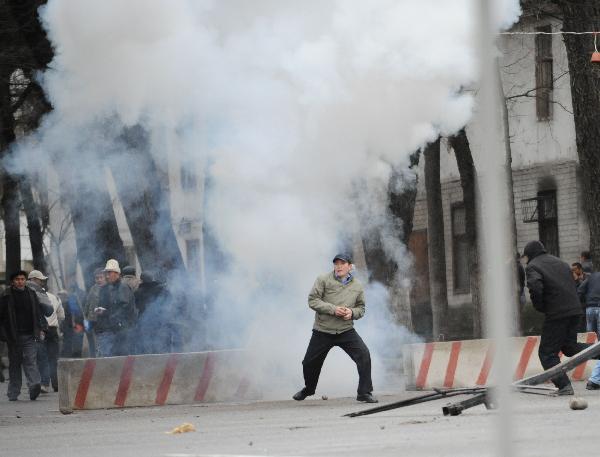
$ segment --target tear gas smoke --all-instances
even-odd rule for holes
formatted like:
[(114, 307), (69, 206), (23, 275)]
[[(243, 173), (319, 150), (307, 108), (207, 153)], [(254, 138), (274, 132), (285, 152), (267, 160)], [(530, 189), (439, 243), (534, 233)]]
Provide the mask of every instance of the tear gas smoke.
[[(331, 257), (355, 232), (380, 233), (387, 256), (399, 264), (399, 280), (406, 279), (411, 261), (387, 206), (388, 181), (395, 170), (406, 176), (405, 185), (414, 185), (414, 176), (407, 169), (408, 155), (442, 133), (453, 133), (469, 120), (473, 102), (470, 95), (458, 93), (461, 87), (476, 81), (474, 0), (383, 0), (364, 2), (325, 0), (302, 2), (263, 1), (243, 2), (143, 0), (50, 0), (41, 15), (57, 54), (41, 80), (54, 109), (45, 121), (36, 142), (21, 145), (28, 164), (48, 165), (38, 151), (58, 151), (51, 162), (82, 163), (91, 168), (104, 167), (106, 151), (127, 152), (114, 142), (123, 127), (141, 125), (149, 134), (149, 147), (157, 164), (165, 173), (179, 163), (193, 163), (203, 170), (204, 200), (194, 202), (201, 210), (206, 230), (214, 239), (221, 261), (205, 265), (214, 311), (207, 328), (211, 345), (218, 347), (245, 345), (262, 356), (264, 366), (254, 369), (271, 384), (282, 386), (286, 397), (302, 383), (300, 362), (310, 335), (312, 316), (305, 302), (316, 275), (331, 268)], [(382, 351), (397, 350), (410, 333), (394, 326), (387, 310), (388, 296), (384, 288), (375, 284), (367, 289), (367, 316), (356, 324), (373, 353), (375, 366), (380, 365)], [(335, 356), (327, 360), (320, 389), (340, 395), (353, 393), (356, 382), (352, 361)], [(520, 13), (517, 0), (497, 1), (497, 27), (509, 25)], [(132, 173), (130, 185), (133, 191), (144, 177)]]

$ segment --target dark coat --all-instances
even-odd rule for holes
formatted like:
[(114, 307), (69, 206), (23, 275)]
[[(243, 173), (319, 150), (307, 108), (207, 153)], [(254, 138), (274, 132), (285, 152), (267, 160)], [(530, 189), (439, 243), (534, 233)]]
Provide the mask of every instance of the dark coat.
[(600, 306), (600, 272), (595, 272), (590, 275), (580, 284), (578, 288), (578, 292), (579, 296), (585, 300), (585, 306), (592, 306), (596, 307)]
[(129, 328), (134, 324), (136, 317), (136, 311), (134, 294), (130, 287), (119, 280), (113, 284), (107, 284), (101, 288), (99, 296), (99, 306), (105, 308), (106, 311), (98, 315), (95, 328), (97, 333), (107, 331), (115, 332)]
[(142, 282), (134, 293), (136, 306), (140, 316), (148, 309), (155, 307), (162, 313), (168, 313), (162, 316), (165, 318), (170, 318), (171, 309), (166, 309), (169, 307), (171, 300), (170, 294), (164, 285), (156, 281), (149, 282)]
[(547, 253), (541, 243), (536, 240), (527, 244), (524, 250), (524, 255), (528, 257), (528, 262), (526, 270), (527, 284), (533, 306), (536, 310), (545, 314), (548, 321), (582, 314), (580, 302), (577, 295), (575, 282), (569, 265), (558, 258)]
[[(0, 297), (0, 340), (4, 340), (10, 343), (14, 343), (18, 342), (16, 313), (12, 287), (8, 287)], [(24, 287), (27, 294), (30, 306), (32, 306), (33, 326), (33, 336), (39, 339), (41, 331), (47, 329), (47, 322), (45, 317), (51, 316), (54, 310), (52, 306), (41, 304), (35, 291), (28, 287)]]

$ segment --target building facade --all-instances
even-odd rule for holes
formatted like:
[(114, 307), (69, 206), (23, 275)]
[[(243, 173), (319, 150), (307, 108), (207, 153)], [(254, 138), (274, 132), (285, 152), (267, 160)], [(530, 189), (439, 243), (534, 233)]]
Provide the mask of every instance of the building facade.
[[(541, 20), (525, 13), (519, 23), (498, 41), (501, 54), (499, 66), (509, 121), (509, 134), (512, 157), (512, 170), (517, 248), (520, 252), (528, 241), (538, 239), (544, 243), (548, 251), (570, 263), (579, 261), (580, 253), (589, 247), (589, 229), (582, 203), (584, 198), (581, 189), (566, 51), (560, 34), (561, 24), (555, 20)], [(443, 140), (441, 170), (447, 287), (449, 306), (459, 307), (471, 302), (469, 279), (468, 245), (465, 239), (464, 207), (459, 175), (454, 152)], [(421, 160), (419, 172), (419, 185), (414, 214), (413, 234), (410, 247), (415, 258), (415, 287), (420, 290), (413, 294), (413, 306), (429, 307), (427, 259), (427, 206), (424, 184), (424, 168)], [(476, 118), (466, 127), (476, 168), (486, 156), (486, 134), (478, 127)]]

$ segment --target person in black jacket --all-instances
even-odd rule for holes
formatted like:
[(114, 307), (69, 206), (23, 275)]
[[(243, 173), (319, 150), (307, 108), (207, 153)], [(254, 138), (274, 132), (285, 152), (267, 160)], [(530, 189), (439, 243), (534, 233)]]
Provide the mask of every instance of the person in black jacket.
[(30, 399), (35, 400), (41, 392), (41, 379), (37, 364), (37, 341), (43, 337), (47, 324), (45, 317), (52, 315), (53, 310), (52, 306), (40, 303), (35, 291), (26, 286), (27, 273), (23, 271), (18, 271), (10, 275), (11, 286), (7, 288), (0, 298), (0, 339), (6, 340), (8, 347), (9, 369), (10, 380), (7, 391), (7, 395), (10, 401), (16, 401), (21, 392), (22, 382), (22, 370), (26, 376)]
[(144, 271), (141, 275), (141, 280), (138, 289), (134, 292), (136, 307), (139, 312), (136, 335), (136, 343), (138, 352), (144, 354), (173, 352), (173, 342), (176, 338), (177, 327), (173, 324), (179, 313), (175, 310), (172, 297), (165, 284), (156, 279), (152, 273)]
[(107, 284), (100, 288), (98, 306), (93, 310), (97, 316), (96, 327), (96, 348), (98, 357), (108, 357), (122, 355), (128, 355), (133, 352), (130, 343), (129, 332), (135, 322), (136, 312), (134, 293), (131, 288), (121, 281), (119, 263), (114, 259), (109, 259), (104, 270), (107, 278)]
[[(560, 363), (559, 352), (562, 351), (568, 358), (585, 349), (591, 345), (577, 342), (577, 330), (582, 314), (582, 310), (576, 290), (576, 286), (569, 265), (558, 258), (547, 253), (541, 241), (531, 241), (525, 246), (524, 255), (527, 259), (526, 275), (531, 301), (536, 310), (545, 314), (538, 354), (542, 366), (546, 370)], [(566, 374), (561, 374), (551, 380), (559, 390), (558, 395), (574, 395), (573, 388)]]

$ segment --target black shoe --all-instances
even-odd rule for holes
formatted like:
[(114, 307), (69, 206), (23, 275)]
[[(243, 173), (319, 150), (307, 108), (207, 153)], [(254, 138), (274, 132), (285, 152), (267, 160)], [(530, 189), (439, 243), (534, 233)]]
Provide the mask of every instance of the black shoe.
[(360, 394), (356, 396), (357, 401), (368, 403), (378, 403), (378, 400), (369, 393), (365, 394)]
[(295, 394), (294, 394), (292, 398), (297, 401), (301, 401), (305, 399), (307, 397), (314, 394), (312, 394), (308, 393), (304, 387), (303, 389)]
[(16, 397), (9, 397), (9, 399), (8, 397), (9, 401), (16, 401), (19, 399)]
[(586, 389), (589, 390), (598, 390), (600, 389), (600, 385), (595, 383), (592, 381), (588, 381), (586, 385)]
[(567, 384), (567, 385), (561, 388), (557, 391), (556, 395), (561, 396), (567, 396), (574, 395), (574, 391), (572, 386), (571, 384)]
[(40, 394), (41, 390), (41, 385), (39, 384), (35, 384), (35, 385), (31, 387), (29, 394), (30, 398), (30, 400), (36, 400)]

